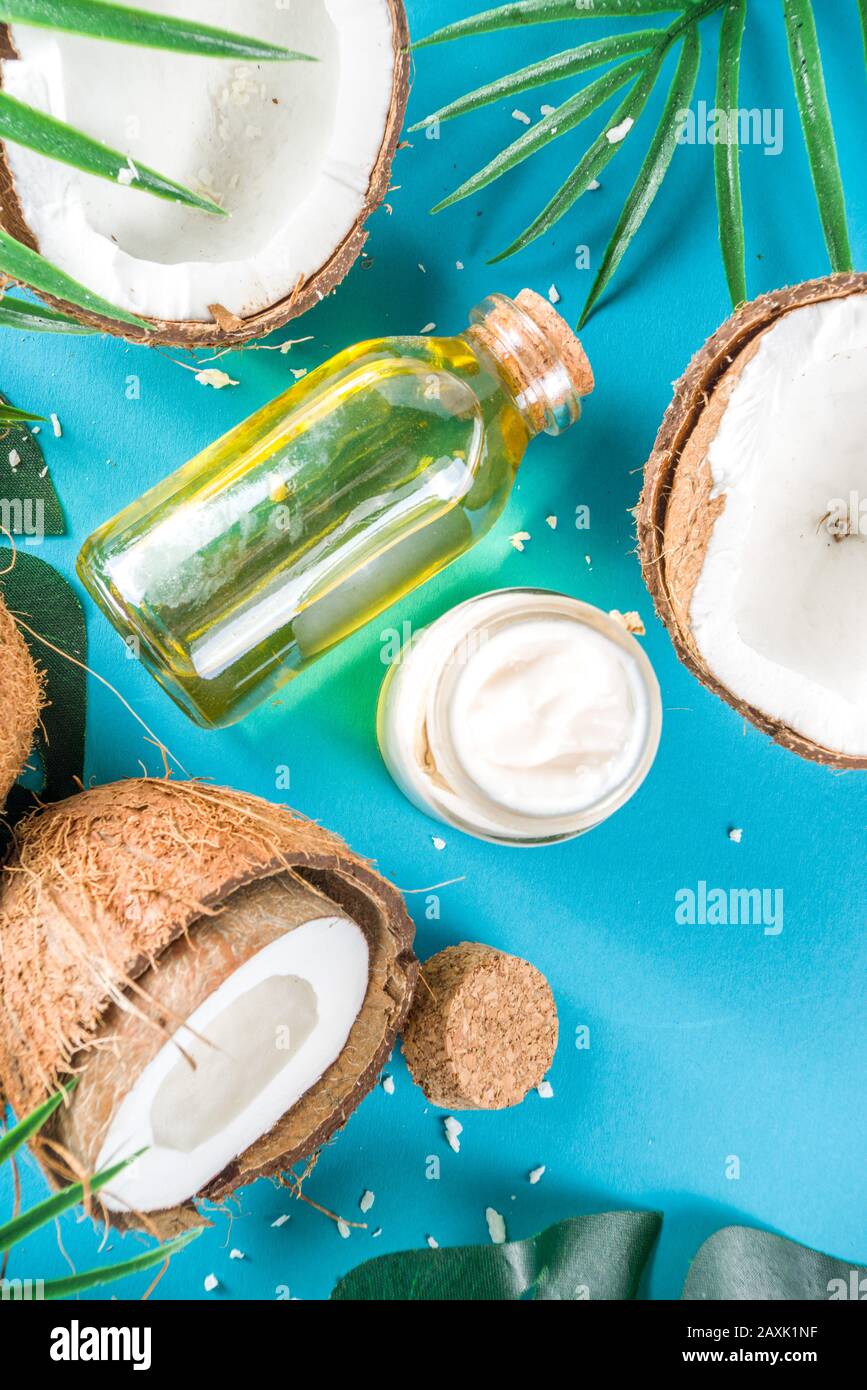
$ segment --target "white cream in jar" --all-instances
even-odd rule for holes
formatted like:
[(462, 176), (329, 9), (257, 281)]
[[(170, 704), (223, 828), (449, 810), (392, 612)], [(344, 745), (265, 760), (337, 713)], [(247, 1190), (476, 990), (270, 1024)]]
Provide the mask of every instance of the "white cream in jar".
[(380, 702), (378, 728), (382, 756), (399, 786), (423, 810), (476, 836), (512, 844), (539, 844), (570, 838), (605, 819), (635, 792), (651, 767), (662, 729), (659, 687), (646, 656), (624, 627), (600, 610), (560, 594), (542, 590), (518, 589), (492, 592), (458, 606), (412, 640), (386, 678)]

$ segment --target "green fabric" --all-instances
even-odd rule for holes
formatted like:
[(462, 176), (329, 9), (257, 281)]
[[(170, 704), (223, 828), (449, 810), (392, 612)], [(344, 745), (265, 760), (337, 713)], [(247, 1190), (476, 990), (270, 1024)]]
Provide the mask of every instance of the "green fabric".
[(330, 1296), (335, 1300), (423, 1301), (560, 1300), (614, 1300), (633, 1299), (661, 1226), (659, 1213), (626, 1211), (576, 1217), (562, 1221), (530, 1239), (493, 1245), (402, 1252), (367, 1261), (342, 1279)]
[(836, 1259), (768, 1232), (741, 1226), (732, 1226), (718, 1231), (701, 1246), (689, 1270), (682, 1297), (687, 1300), (800, 1300), (821, 1301), (867, 1298), (867, 1268)]
[[(78, 782), (83, 779), (86, 712), (86, 672), (49, 648), (46, 644), (21, 629), (36, 663), (45, 670), (48, 705), (42, 712), (42, 727), (36, 740), (44, 771), (44, 782), (38, 789), (39, 802), (50, 802), (64, 798), (79, 789)], [(0, 576), (0, 590), (10, 611), (49, 643), (83, 663), (87, 663), (87, 639), (83, 610), (74, 592), (65, 579), (47, 563), (20, 548), (14, 553), (8, 549), (0, 549)], [(11, 826), (35, 804), (35, 794), (18, 785), (7, 800), (5, 818)]]
[[(48, 472), (40, 446), (30, 427), (21, 425), (5, 425), (0, 431), (0, 523), (13, 537), (16, 547), (33, 549), (33, 527), (39, 521), (42, 535), (63, 535), (67, 529), (58, 497)], [(14, 471), (8, 460), (12, 450), (18, 454), (20, 462)], [(8, 404), (5, 397), (0, 394), (0, 402)]]

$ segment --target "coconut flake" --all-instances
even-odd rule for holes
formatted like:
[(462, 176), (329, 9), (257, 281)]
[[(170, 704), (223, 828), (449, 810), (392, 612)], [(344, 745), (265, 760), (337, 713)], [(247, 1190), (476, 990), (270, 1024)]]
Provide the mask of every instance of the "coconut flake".
[(288, 1214), (283, 1214), (274, 1220), (271, 1224), (272, 1229), (281, 1227), (290, 1220), (290, 1215)]
[(237, 1248), (233, 1248), (230, 1252), (229, 1256), (230, 1260), (243, 1260), (246, 1254)]
[(606, 138), (610, 144), (615, 144), (620, 142), (628, 135), (634, 124), (634, 118), (627, 116), (621, 123), (609, 129), (606, 133)]
[(431, 838), (433, 846), (437, 851), (443, 851), (446, 847), (446, 841), (442, 838), (438, 836), (432, 836)]
[(351, 1229), (346, 1220), (339, 1217), (336, 1224), (339, 1235), (344, 1239), (348, 1239), (351, 1234)]
[(231, 378), (226, 372), (216, 368), (209, 368), (196, 372), (195, 377), (196, 381), (203, 385), (209, 386), (219, 390), (229, 386), (238, 386), (239, 382)]
[(435, 1238), (431, 1235), (427, 1235), (426, 1240), (428, 1247), (432, 1249), (439, 1249), (439, 1244)]
[(554, 1092), (551, 1083), (547, 1080), (543, 1080), (536, 1088), (538, 1096), (544, 1100), (553, 1098)]
[(212, 1292), (219, 1287), (219, 1282), (215, 1274), (211, 1273), (204, 1278), (204, 1288), (206, 1292)]
[(523, 552), (525, 548), (525, 543), (531, 540), (531, 534), (525, 531), (521, 531), (513, 534), (509, 538), (511, 544), (516, 551)]
[(52, 412), (49, 417), (51, 422), (54, 435), (57, 438), (62, 437), (62, 428), (57, 414)]
[(369, 1190), (365, 1190), (359, 1202), (359, 1207), (362, 1214), (368, 1213), (373, 1207), (375, 1200), (375, 1194)]
[(459, 1136), (463, 1133), (463, 1126), (455, 1117), (449, 1116), (443, 1121), (445, 1135), (447, 1142), (454, 1153), (459, 1153), (461, 1148)]
[(383, 1077), (381, 1084), (383, 1091), (389, 1096), (394, 1094), (395, 1090), (394, 1078), (388, 1074)]
[(548, 294), (549, 301), (554, 305), (560, 303), (562, 297), (555, 283), (549, 287)]
[(743, 835), (743, 828), (735, 827), (728, 830), (728, 836), (729, 840), (737, 844), (741, 843)]
[(528, 1172), (528, 1178), (531, 1185), (536, 1185), (540, 1180), (546, 1171), (546, 1165), (542, 1165)]
[(628, 633), (643, 637), (646, 633), (646, 629), (643, 621), (637, 611), (631, 611), (624, 613), (616, 609), (609, 611), (609, 616), (621, 625)]
[(552, 530), (556, 530), (558, 522), (557, 516), (552, 514), (546, 517), (546, 523)]
[(485, 1212), (487, 1225), (490, 1237), (493, 1244), (498, 1245), (505, 1243), (507, 1237), (505, 1221), (502, 1215), (491, 1207), (487, 1207)]
[(523, 111), (519, 109), (515, 109), (511, 114), (513, 119), (525, 125), (529, 126), (531, 123), (531, 117)]

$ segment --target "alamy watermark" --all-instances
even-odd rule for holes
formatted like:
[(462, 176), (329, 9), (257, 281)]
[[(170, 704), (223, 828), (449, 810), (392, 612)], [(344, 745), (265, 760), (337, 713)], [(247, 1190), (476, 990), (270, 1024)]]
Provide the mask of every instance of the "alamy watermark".
[(27, 546), (38, 546), (43, 543), (45, 536), (45, 501), (40, 498), (16, 498), (14, 499), (0, 499), (0, 528), (7, 536), (22, 538)]
[(677, 113), (678, 124), (677, 139), (679, 144), (702, 145), (753, 145), (761, 147), (765, 156), (778, 156), (783, 148), (783, 110), (779, 108), (731, 108), (709, 107), (705, 100), (699, 100), (695, 109), (685, 108)]
[(784, 921), (783, 889), (779, 888), (731, 888), (709, 887), (706, 881), (700, 880), (695, 888), (680, 888), (675, 893), (675, 922), (681, 925), (762, 926), (764, 936), (776, 936), (782, 932)]

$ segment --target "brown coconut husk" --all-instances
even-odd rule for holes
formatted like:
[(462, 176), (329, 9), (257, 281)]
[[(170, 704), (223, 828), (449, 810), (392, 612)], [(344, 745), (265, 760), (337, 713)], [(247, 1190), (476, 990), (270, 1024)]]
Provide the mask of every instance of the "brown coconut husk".
[(740, 307), (693, 358), (675, 390), (644, 472), (644, 485), (638, 512), (638, 538), (643, 574), (658, 613), (668, 629), (679, 658), (704, 685), (777, 743), (805, 758), (840, 769), (867, 769), (867, 759), (852, 757), (819, 745), (729, 691), (706, 666), (691, 630), (689, 615), (693, 593), (702, 569), (715, 521), (725, 506), (725, 496), (713, 497), (708, 453), (733, 390), (746, 364), (756, 354), (763, 335), (785, 314), (811, 304), (867, 292), (867, 273), (833, 274), (763, 296)]
[(0, 594), (0, 814), (11, 789), (25, 768), (32, 749), (41, 710), (45, 702), (43, 674), (36, 669), (27, 644)]
[(421, 983), (403, 1032), (403, 1050), (410, 1072), (429, 1100), (439, 1108), (496, 1110), (516, 1105), (543, 1080), (553, 1060), (558, 1038), (558, 1020), (552, 992), (546, 978), (529, 962), (479, 943), (463, 943), (443, 950), (424, 963)]
[[(193, 980), (190, 961), (198, 959), (212, 980), (247, 952), (236, 918), (220, 931), (220, 914), (237, 890), (283, 876), (326, 899), (321, 915), (331, 915), (333, 903), (365, 931), (371, 950), (369, 991), (342, 1055), (324, 1077), (277, 1125), (209, 1184), (206, 1195), (217, 1200), (256, 1177), (277, 1173), (313, 1153), (337, 1131), (376, 1081), (410, 1005), (418, 968), (412, 949), (414, 930), (399, 892), (335, 835), (285, 809), (246, 794), (200, 784), (135, 779), (88, 791), (28, 818), (19, 829), (16, 853), (3, 875), (0, 908), (0, 1092), (22, 1116), (72, 1074), (81, 1073), (84, 1098), (94, 1094), (88, 1068), (96, 1079), (122, 1068), (112, 1083), (117, 1094), (128, 1089), (147, 1050), (161, 1046), (191, 1009), (181, 1004), (176, 983)], [(41, 1146), (39, 1155), (52, 1175), (68, 1179), (71, 1159), (91, 1163), (102, 1113), (79, 1134), (63, 1125), (52, 1134), (74, 1140), (68, 1153)], [(151, 1222), (162, 1236), (200, 1219), (191, 1203)], [(119, 1050), (114, 1065), (101, 1060), (113, 1032), (135, 1044), (129, 1067)], [(126, 1020), (131, 1008), (162, 1025), (137, 1032)], [(156, 984), (164, 961), (169, 972), (165, 985)], [(153, 1005), (141, 1008), (149, 983)], [(265, 929), (248, 926), (257, 941)]]
[[(145, 319), (150, 325), (149, 332), (109, 319), (38, 290), (40, 299), (93, 329), (136, 342), (184, 348), (229, 347), (265, 337), (311, 309), (342, 282), (360, 255), (370, 233), (364, 228), (369, 216), (381, 206), (390, 184), (393, 161), (400, 139), (410, 87), (410, 38), (403, 0), (386, 0), (391, 14), (395, 63), (386, 129), (361, 212), (339, 247), (313, 275), (297, 283), (288, 294), (274, 304), (242, 320), (221, 305), (210, 306), (214, 321)], [(0, 144), (0, 227), (32, 249), (40, 250), (25, 220), (5, 152), (5, 145)], [(8, 25), (0, 25), (0, 57), (17, 57)]]

